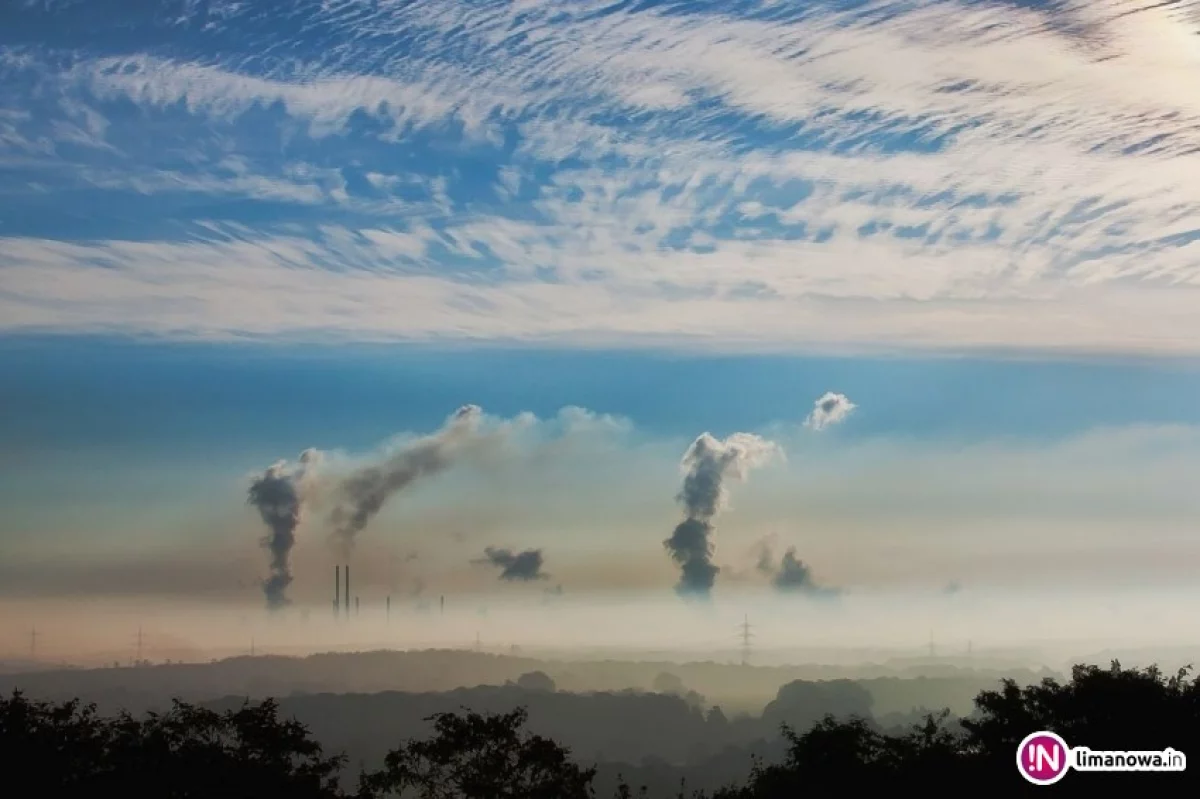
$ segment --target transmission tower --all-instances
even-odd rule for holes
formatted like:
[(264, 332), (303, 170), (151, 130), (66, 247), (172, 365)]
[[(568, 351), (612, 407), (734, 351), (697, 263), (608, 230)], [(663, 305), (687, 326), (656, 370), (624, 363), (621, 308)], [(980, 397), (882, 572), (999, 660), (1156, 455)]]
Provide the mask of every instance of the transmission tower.
[(748, 620), (748, 616), (745, 616), (742, 624), (739, 625), (740, 637), (742, 642), (741, 653), (741, 666), (748, 666), (751, 653), (751, 640), (754, 636), (751, 625)]

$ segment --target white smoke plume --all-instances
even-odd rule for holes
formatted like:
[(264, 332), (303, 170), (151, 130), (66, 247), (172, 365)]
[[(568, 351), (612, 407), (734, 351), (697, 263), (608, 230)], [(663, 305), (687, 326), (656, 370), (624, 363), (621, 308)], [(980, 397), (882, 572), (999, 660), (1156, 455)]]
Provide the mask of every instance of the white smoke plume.
[(813, 409), (805, 420), (804, 425), (812, 430), (819, 431), (844, 421), (857, 406), (844, 394), (828, 392), (815, 401)]
[(754, 434), (736, 433), (720, 441), (707, 432), (700, 435), (687, 450), (681, 462), (684, 473), (683, 487), (677, 497), (685, 509), (685, 518), (663, 544), (682, 571), (677, 591), (680, 595), (709, 597), (719, 569), (713, 562), (714, 544), (712, 539), (714, 518), (728, 503), (727, 480), (745, 481), (751, 469), (764, 465), (782, 452), (777, 444)]

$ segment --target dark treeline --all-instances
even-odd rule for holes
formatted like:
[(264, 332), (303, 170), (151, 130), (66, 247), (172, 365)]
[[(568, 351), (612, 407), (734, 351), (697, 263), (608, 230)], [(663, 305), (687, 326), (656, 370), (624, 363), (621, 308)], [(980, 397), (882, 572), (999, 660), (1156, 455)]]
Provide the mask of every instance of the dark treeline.
[[(523, 706), (503, 713), (466, 708), (432, 714), (425, 735), (388, 744), (386, 754), (370, 767), (351, 768), (344, 754), (327, 754), (309, 728), (288, 716), (273, 699), (220, 710), (179, 702), (163, 714), (101, 716), (79, 702), (54, 703), (29, 700), (19, 692), (0, 702), (0, 752), (10, 775), (24, 775), (40, 796), (120, 795), (126, 797), (292, 797), (380, 799), (389, 796), (422, 799), (568, 799), (636, 797), (735, 799), (843, 795), (849, 790), (920, 790), (933, 796), (986, 786), (987, 795), (1020, 795), (1037, 787), (1024, 783), (1015, 769), (1016, 745), (1030, 732), (1046, 729), (1094, 750), (1176, 750), (1193, 754), (1200, 739), (1200, 680), (1150, 670), (1125, 669), (1115, 662), (1108, 668), (1078, 666), (1066, 682), (1049, 679), (1026, 687), (1009, 680), (976, 696), (974, 713), (952, 723), (946, 713), (930, 714), (905, 730), (886, 730), (870, 718), (827, 716), (804, 728), (781, 724), (783, 755), (776, 763), (746, 761), (737, 783), (702, 792), (685, 783), (665, 793), (644, 790), (636, 775), (627, 775), (622, 785), (598, 786), (596, 766), (535, 725)], [(1110, 786), (1142, 789), (1154, 796), (1194, 796), (1199, 782), (1194, 771), (1164, 774), (1070, 774), (1054, 788), (1061, 794), (1091, 794)], [(552, 694), (532, 676), (522, 690)]]
[[(431, 717), (466, 707), (481, 713), (504, 714), (519, 706), (526, 710), (530, 728), (569, 748), (578, 759), (597, 764), (596, 786), (604, 791), (616, 786), (618, 773), (631, 776), (660, 794), (685, 779), (695, 787), (714, 788), (745, 777), (747, 763), (756, 756), (768, 763), (780, 762), (787, 750), (778, 732), (783, 725), (805, 730), (825, 716), (870, 718), (881, 729), (905, 728), (923, 717), (922, 712), (876, 714), (872, 694), (860, 683), (848, 680), (797, 681), (783, 685), (760, 715), (729, 714), (686, 687), (676, 675), (664, 671), (654, 682), (655, 692), (637, 691), (575, 693), (556, 691), (555, 681), (543, 672), (532, 672), (505, 686), (482, 686), (435, 693), (316, 694), (285, 697), (277, 702), (282, 715), (302, 721), (325, 746), (348, 755), (352, 763), (379, 764), (395, 741), (425, 736), (432, 732)], [(229, 697), (203, 704), (217, 711), (234, 710), (243, 703), (243, 697)]]
[[(277, 700), (282, 714), (304, 721), (318, 739), (361, 760), (376, 761), (386, 753), (385, 743), (427, 734), (431, 728), (428, 717), (466, 707), (485, 713), (504, 713), (520, 705), (526, 709), (532, 728), (570, 747), (574, 753), (589, 759), (635, 763), (646, 758), (678, 763), (698, 760), (729, 746), (743, 746), (760, 739), (775, 737), (782, 724), (806, 728), (828, 714), (840, 717), (858, 716), (874, 718), (870, 693), (851, 681), (797, 682), (783, 686), (761, 716), (727, 716), (719, 706), (707, 707), (694, 693), (649, 693), (637, 691), (574, 693), (555, 691), (554, 682), (537, 671), (522, 678), (522, 683), (536, 675), (543, 676), (549, 687), (533, 688), (520, 684), (475, 687), (435, 693), (320, 694), (287, 697)], [(217, 711), (237, 708), (245, 698), (229, 697), (201, 704)], [(884, 717), (883, 724), (894, 718), (911, 721), (910, 717)]]

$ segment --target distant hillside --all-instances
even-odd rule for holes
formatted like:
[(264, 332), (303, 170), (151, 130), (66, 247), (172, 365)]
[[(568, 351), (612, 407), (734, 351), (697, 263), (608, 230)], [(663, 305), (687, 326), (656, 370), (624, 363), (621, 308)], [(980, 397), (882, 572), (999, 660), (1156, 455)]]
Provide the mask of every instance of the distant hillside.
[(757, 713), (774, 698), (780, 686), (795, 680), (857, 678), (873, 695), (876, 713), (905, 712), (914, 706), (945, 707), (965, 713), (974, 695), (1006, 675), (1027, 683), (1043, 676), (1030, 671), (1008, 673), (940, 667), (941, 676), (903, 680), (897, 672), (877, 667), (870, 669), (840, 669), (806, 666), (755, 667), (714, 663), (683, 664), (615, 661), (556, 661), (455, 650), (426, 650), (323, 654), (299, 658), (268, 656), (234, 658), (207, 663), (0, 674), (0, 691), (20, 689), (40, 698), (64, 699), (78, 696), (97, 703), (104, 710), (128, 709), (135, 712), (164, 706), (173, 696), (197, 702), (230, 695), (257, 697), (286, 697), (296, 693), (373, 693), (385, 691), (440, 692), (482, 685), (501, 685), (533, 670), (547, 672), (561, 690), (569, 692), (651, 690), (661, 675), (668, 674), (712, 704), (721, 704), (728, 713)]

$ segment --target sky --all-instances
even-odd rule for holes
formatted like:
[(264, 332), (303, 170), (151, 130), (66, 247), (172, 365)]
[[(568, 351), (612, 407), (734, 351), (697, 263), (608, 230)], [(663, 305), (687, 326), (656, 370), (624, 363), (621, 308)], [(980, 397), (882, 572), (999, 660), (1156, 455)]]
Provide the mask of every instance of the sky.
[[(1200, 6), (1197, 2), (984, 0), (952, 2), (547, 2), (334, 0), (279, 3), (22, 0), (0, 8), (0, 602), (84, 596), (263, 603), (266, 525), (247, 501), (250, 482), (275, 461), (319, 449), (287, 555), (293, 603), (327, 605), (340, 516), (362, 476), (437, 433), (461, 405), (483, 409), (463, 451), (386, 497), (351, 551), (362, 592), (422, 601), (442, 592), (537, 603), (555, 596), (651, 596), (675, 602), (680, 571), (663, 544), (685, 517), (710, 524), (716, 598), (771, 588), (788, 549), (802, 564), (805, 602), (895, 589), (953, 600), (972, 591), (1127, 590), (1194, 583), (1200, 454)], [(776, 453), (759, 464), (730, 454), (712, 515), (685, 503), (685, 451), (703, 433), (759, 435)], [(542, 554), (535, 580), (506, 580), (488, 549)], [(842, 415), (822, 428), (809, 416), (828, 391), (842, 396)]]

